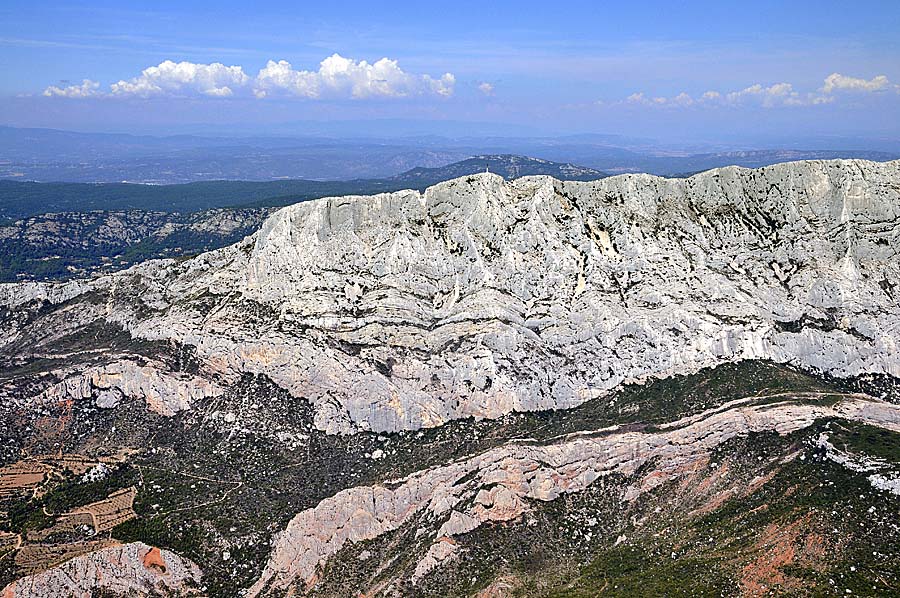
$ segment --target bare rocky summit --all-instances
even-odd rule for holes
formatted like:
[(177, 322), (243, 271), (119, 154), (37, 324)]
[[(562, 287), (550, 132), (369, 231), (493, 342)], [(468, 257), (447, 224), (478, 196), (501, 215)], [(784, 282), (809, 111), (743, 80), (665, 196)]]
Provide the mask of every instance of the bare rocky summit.
[[(786, 163), (754, 170), (728, 167), (678, 180), (632, 174), (579, 183), (534, 176), (508, 181), (487, 172), (442, 183), (425, 190), (315, 200), (280, 209), (240, 243), (184, 260), (152, 260), (119, 273), (66, 282), (0, 285), (2, 414), (12, 441), (0, 456), (17, 473), (37, 459), (50, 471), (64, 471), (48, 454), (73, 452), (114, 467), (122, 483), (136, 486), (138, 518), (111, 531), (110, 539), (162, 544), (204, 570), (200, 590), (223, 596), (237, 586), (248, 595), (434, 595), (437, 587), (454, 596), (517, 587), (528, 595), (593, 595), (596, 574), (628, 587), (650, 587), (622, 563), (673, 548), (670, 561), (695, 565), (725, 594), (763, 595), (753, 580), (767, 576), (766, 589), (803, 582), (781, 567), (809, 568), (810, 588), (838, 574), (818, 562), (827, 555), (843, 567), (875, 541), (856, 526), (835, 543), (820, 535), (840, 518), (866, 517), (883, 534), (900, 520), (895, 484), (900, 453), (900, 258), (900, 163), (839, 160)], [(886, 547), (846, 576), (883, 589), (898, 581), (900, 556)], [(35, 497), (10, 506), (9, 532), (28, 544), (29, 513), (42, 499)], [(791, 558), (771, 554), (773, 530), (791, 530)], [(558, 571), (528, 551), (522, 538), (547, 545)], [(737, 523), (734, 504), (757, 509), (753, 525)], [(688, 569), (658, 571), (655, 580), (696, 578)], [(70, 575), (68, 568), (90, 552), (37, 575)], [(848, 494), (834, 495), (834, 478)]]
[[(155, 261), (112, 276), (60, 285), (5, 286), (0, 290), (9, 306), (94, 295), (97, 306), (84, 315), (118, 323), (136, 339), (173, 342), (195, 348), (202, 376), (234, 382), (243, 372), (265, 374), (296, 396), (315, 404), (317, 427), (332, 433), (349, 433), (356, 429), (388, 432), (436, 426), (464, 416), (495, 418), (513, 411), (571, 408), (627, 382), (691, 371), (737, 359), (772, 359), (843, 377), (868, 374), (899, 375), (896, 287), (900, 284), (900, 265), (895, 250), (900, 212), (900, 162), (877, 163), (836, 161), (791, 163), (754, 170), (724, 168), (682, 180), (630, 174), (581, 184), (531, 176), (508, 183), (489, 173), (443, 183), (425, 191), (311, 201), (279, 210), (242, 243), (179, 263)], [(12, 329), (7, 342), (26, 331)]]

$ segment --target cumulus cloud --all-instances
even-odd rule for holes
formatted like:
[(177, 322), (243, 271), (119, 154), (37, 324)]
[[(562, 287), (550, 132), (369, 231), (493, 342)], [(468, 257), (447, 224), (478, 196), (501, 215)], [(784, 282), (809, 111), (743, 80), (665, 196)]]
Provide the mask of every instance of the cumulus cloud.
[(875, 92), (887, 89), (890, 85), (888, 78), (884, 75), (880, 75), (868, 80), (843, 75), (839, 73), (833, 73), (825, 79), (821, 92), (828, 94), (838, 90), (849, 91)]
[(300, 71), (294, 70), (289, 62), (282, 60), (277, 62), (269, 60), (266, 66), (260, 70), (254, 84), (254, 94), (260, 98), (266, 97), (270, 91), (278, 90), (287, 91), (296, 95), (314, 98), (319, 96), (319, 82), (315, 73), (308, 71)]
[(770, 85), (756, 84), (735, 91), (725, 92), (710, 90), (695, 98), (683, 92), (673, 97), (651, 97), (642, 92), (633, 93), (625, 99), (623, 103), (647, 106), (673, 106), (682, 107), (697, 106), (754, 105), (766, 108), (783, 107), (810, 106), (834, 103), (838, 92), (878, 92), (894, 88), (900, 92), (900, 86), (892, 85), (886, 76), (880, 75), (868, 80), (834, 73), (825, 78), (823, 86), (815, 91), (805, 92), (797, 91), (791, 83), (783, 82)]
[(255, 77), (249, 76), (241, 66), (229, 66), (219, 63), (204, 64), (167, 61), (144, 69), (139, 76), (112, 84), (108, 93), (100, 91), (98, 83), (87, 80), (80, 86), (59, 87), (51, 86), (44, 91), (45, 96), (82, 97), (112, 96), (121, 97), (191, 96), (228, 97), (241, 94), (263, 98), (275, 95), (299, 97), (311, 99), (328, 98), (350, 98), (359, 99), (375, 97), (391, 98), (424, 95), (449, 96), (453, 94), (456, 79), (450, 72), (438, 77), (409, 73), (401, 69), (395, 60), (383, 58), (371, 64), (366, 61), (357, 61), (335, 54), (320, 62), (317, 70), (297, 70), (287, 60), (268, 61)]
[(99, 83), (88, 79), (84, 79), (81, 85), (70, 85), (65, 87), (51, 86), (47, 87), (43, 92), (43, 96), (50, 97), (83, 98), (95, 97), (100, 95), (99, 87)]
[(645, 96), (644, 92), (635, 92), (627, 97), (625, 100), (626, 103), (639, 104), (644, 104), (649, 103), (649, 99)]
[(632, 104), (651, 106), (690, 106), (697, 102), (691, 96), (684, 92), (679, 93), (678, 95), (670, 98), (666, 97), (650, 97), (641, 92), (637, 92), (627, 97), (626, 102)]
[(667, 99), (664, 97), (650, 97), (644, 94), (644, 92), (636, 92), (627, 97), (625, 101), (631, 104), (644, 105), (649, 106), (666, 104)]
[(760, 84), (755, 84), (739, 91), (729, 93), (725, 95), (726, 101), (732, 103), (741, 103), (746, 100), (757, 101), (764, 107), (772, 107), (780, 105), (789, 106), (795, 106), (804, 105), (806, 101), (793, 87), (790, 83), (783, 82), (774, 84), (770, 86), (764, 86)]
[(198, 94), (216, 97), (227, 97), (233, 95), (234, 89), (246, 85), (250, 79), (240, 66), (226, 66), (220, 63), (202, 64), (187, 62), (175, 62), (167, 60), (156, 66), (152, 66), (143, 70), (140, 76), (127, 81), (123, 80), (110, 86), (112, 95), (148, 97), (162, 95)]
[(483, 94), (487, 96), (491, 96), (494, 92), (494, 87), (492, 83), (486, 82), (482, 82), (477, 87), (479, 91)]
[(682, 106), (689, 106), (694, 104), (695, 100), (689, 95), (685, 92), (681, 92), (681, 93), (671, 99), (671, 103)]
[(295, 70), (289, 62), (282, 60), (278, 62), (271, 61), (260, 71), (254, 83), (254, 94), (258, 97), (266, 97), (273, 93), (279, 93), (310, 98), (337, 97), (367, 98), (372, 97), (403, 97), (423, 94), (452, 95), (455, 83), (454, 75), (447, 73), (436, 79), (428, 75), (416, 75), (403, 71), (395, 60), (383, 58), (371, 64), (366, 61), (355, 61), (335, 53), (321, 62), (317, 71)]

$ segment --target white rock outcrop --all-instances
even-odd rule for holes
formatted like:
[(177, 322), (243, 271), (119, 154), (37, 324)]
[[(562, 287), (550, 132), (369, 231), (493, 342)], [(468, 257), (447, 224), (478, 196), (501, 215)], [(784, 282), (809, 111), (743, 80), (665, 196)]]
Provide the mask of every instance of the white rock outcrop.
[(150, 411), (169, 417), (180, 411), (189, 409), (194, 402), (221, 394), (223, 390), (216, 384), (200, 377), (170, 373), (159, 364), (139, 364), (129, 360), (121, 360), (102, 366), (94, 366), (83, 371), (66, 376), (59, 382), (46, 389), (38, 399), (42, 402), (86, 399), (94, 397), (97, 406), (103, 408), (115, 408), (123, 397), (142, 398)]
[(758, 169), (722, 168), (681, 180), (629, 174), (591, 182), (562, 182), (546, 177), (528, 177), (509, 182), (489, 173), (448, 181), (425, 191), (315, 200), (284, 208), (268, 218), (260, 231), (241, 243), (182, 262), (153, 261), (112, 276), (66, 285), (7, 285), (0, 288), (0, 302), (14, 306), (30, 301), (72, 301), (85, 292), (106, 302), (105, 319), (121, 324), (139, 339), (172, 341), (195, 347), (202, 375), (225, 385), (247, 372), (264, 374), (316, 407), (316, 426), (331, 433), (427, 428), (467, 416), (494, 418), (512, 411), (569, 408), (627, 382), (692, 371), (735, 359), (773, 359), (843, 377), (870, 373), (900, 376), (900, 261), (900, 163), (838, 160), (788, 163)]
[(201, 596), (200, 588), (201, 572), (196, 564), (169, 551), (151, 547), (140, 541), (104, 549), (74, 558), (48, 570), (19, 579), (4, 588), (1, 595), (5, 598), (89, 598), (101, 592), (111, 596)]

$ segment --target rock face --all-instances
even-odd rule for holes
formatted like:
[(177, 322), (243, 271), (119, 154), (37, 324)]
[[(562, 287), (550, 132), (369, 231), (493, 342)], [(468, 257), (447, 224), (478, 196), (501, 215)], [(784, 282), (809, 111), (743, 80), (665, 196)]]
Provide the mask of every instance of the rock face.
[(200, 570), (195, 564), (168, 551), (136, 542), (103, 549), (68, 561), (47, 571), (17, 580), (3, 590), (2, 598), (89, 598), (101, 591), (111, 596), (199, 596)]
[(160, 365), (140, 365), (130, 360), (122, 360), (100, 367), (94, 367), (63, 378), (60, 382), (48, 388), (39, 399), (49, 402), (95, 398), (96, 406), (104, 408), (115, 408), (123, 396), (143, 397), (149, 411), (169, 416), (191, 407), (192, 402), (221, 394), (222, 390), (214, 383), (202, 378), (174, 374), (161, 370)]
[(653, 462), (653, 471), (643, 477), (639, 485), (629, 488), (624, 497), (630, 500), (690, 470), (718, 446), (738, 436), (771, 431), (782, 435), (801, 430), (821, 418), (839, 418), (865, 423), (900, 432), (900, 407), (889, 403), (861, 398), (847, 399), (831, 407), (785, 403), (765, 406), (729, 405), (717, 411), (670, 423), (659, 434), (608, 430), (588, 438), (570, 437), (548, 446), (511, 444), (463, 461), (425, 471), (382, 486), (351, 488), (325, 500), (314, 508), (298, 514), (275, 539), (272, 555), (259, 581), (250, 589), (249, 596), (304, 591), (315, 583), (320, 567), (347, 543), (370, 540), (410, 522), (413, 517), (425, 512), (429, 517), (444, 521), (435, 535), (435, 540), (413, 572), (413, 583), (455, 554), (453, 536), (465, 534), (488, 522), (500, 522), (516, 519), (529, 510), (529, 500), (551, 501), (565, 493), (580, 492), (602, 477), (615, 473), (633, 476), (647, 462)]
[(731, 360), (765, 358), (844, 376), (873, 373), (900, 376), (897, 290), (900, 280), (896, 246), (900, 213), (900, 162), (829, 161), (788, 163), (755, 170), (724, 168), (680, 180), (628, 174), (591, 182), (561, 182), (545, 177), (528, 177), (509, 182), (488, 173), (442, 183), (425, 191), (316, 200), (281, 209), (242, 243), (180, 263), (150, 262), (119, 274), (66, 285), (5, 286), (0, 297), (10, 307), (32, 300), (61, 301), (89, 292), (106, 303), (105, 319), (122, 324), (134, 337), (195, 346), (203, 377), (227, 382), (246, 372), (266, 374), (293, 394), (315, 404), (317, 427), (335, 433), (418, 429), (469, 416), (493, 418), (512, 411), (569, 408), (627, 382), (693, 370)]

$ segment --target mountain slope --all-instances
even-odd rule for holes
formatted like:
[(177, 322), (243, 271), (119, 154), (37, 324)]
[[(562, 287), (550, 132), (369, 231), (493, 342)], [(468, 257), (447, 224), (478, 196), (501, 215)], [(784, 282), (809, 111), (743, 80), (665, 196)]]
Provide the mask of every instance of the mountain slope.
[(105, 271), (116, 271), (151, 258), (174, 257), (195, 254), (233, 243), (254, 232), (275, 208), (248, 208), (244, 209), (217, 209), (183, 214), (141, 210), (74, 212), (40, 215), (0, 225), (0, 281), (65, 279)]
[[(181, 261), (159, 260), (91, 280), (0, 285), (3, 424), (9, 437), (0, 456), (15, 471), (62, 471), (62, 454), (114, 468), (116, 482), (93, 490), (96, 501), (118, 488), (137, 488), (132, 516), (106, 533), (111, 540), (156, 545), (196, 562), (216, 596), (240, 586), (254, 595), (312, 594), (461, 595), (519, 587), (527, 595), (590, 595), (611, 580), (631, 588), (702, 575), (717, 592), (760, 596), (762, 586), (828, 588), (828, 577), (844, 573), (853, 587), (895, 587), (899, 555), (886, 539), (897, 520), (900, 372), (897, 286), (900, 278), (895, 242), (900, 231), (900, 162), (792, 162), (756, 170), (726, 168), (679, 180), (631, 174), (582, 183), (537, 176), (508, 181), (490, 173), (475, 174), (419, 191), (315, 200), (278, 210), (254, 234), (231, 246)], [(88, 489), (61, 473), (69, 487), (38, 477), (48, 497), (15, 495), (6, 527), (27, 549), (58, 536), (68, 555), (85, 549), (39, 513), (66, 513)], [(650, 554), (671, 559), (648, 580), (634, 571), (633, 562)], [(35, 565), (18, 550), (11, 578), (57, 564)], [(876, 543), (857, 574), (846, 569)], [(543, 543), (549, 547), (542, 557), (520, 547)], [(762, 506), (749, 523), (735, 513)], [(838, 478), (846, 495), (825, 491)], [(678, 506), (652, 510), (673, 495)], [(868, 518), (875, 537), (859, 529)]]
[(177, 264), (153, 262), (107, 279), (65, 285), (2, 289), (18, 304), (28, 297), (98, 295), (113, 319), (138, 338), (195, 346), (201, 362), (214, 358), (218, 374), (233, 382), (243, 372), (263, 374), (315, 405), (321, 427), (330, 431), (418, 429), (466, 416), (496, 417), (513, 410), (572, 407), (622, 383), (742, 358), (767, 358), (841, 375), (898, 374), (894, 294), (898, 273), (891, 242), (897, 210), (896, 164), (845, 162), (796, 163), (753, 171), (726, 168), (681, 181), (629, 175), (588, 183), (564, 183), (537, 177), (507, 183), (497, 176), (484, 174), (439, 185), (422, 195), (414, 191), (360, 198), (337, 198), (294, 205), (271, 216), (256, 235), (239, 244)]

